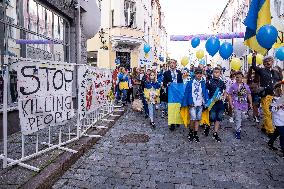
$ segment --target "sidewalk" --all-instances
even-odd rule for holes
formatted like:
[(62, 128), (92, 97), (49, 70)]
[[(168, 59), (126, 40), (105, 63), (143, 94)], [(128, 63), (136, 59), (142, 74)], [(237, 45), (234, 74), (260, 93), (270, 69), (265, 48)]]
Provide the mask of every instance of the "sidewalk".
[[(79, 151), (75, 154), (56, 149), (46, 153), (38, 157), (25, 162), (30, 165), (40, 168), (40, 172), (38, 173), (19, 166), (14, 166), (6, 169), (2, 169), (2, 159), (0, 162), (1, 169), (0, 170), (0, 188), (6, 189), (11, 188), (25, 188), (29, 189), (34, 188), (50, 188), (50, 185), (55, 182), (58, 178), (62, 174), (94, 145), (100, 138), (83, 137), (78, 140), (67, 145), (68, 148)], [(8, 137), (9, 142), (8, 145), (8, 154), (10, 158), (21, 158), (21, 133), (16, 133)], [(88, 134), (93, 135), (99, 135), (104, 136), (108, 130), (112, 127), (115, 122), (119, 117), (112, 117), (111, 119), (116, 120), (113, 122), (106, 122), (100, 121), (95, 125), (106, 126), (106, 129), (96, 129), (94, 128), (89, 130)], [(26, 154), (34, 153), (35, 147), (34, 140), (36, 136), (27, 137), (27, 141), (25, 145)], [(68, 128), (67, 124), (71, 126), (71, 131), (76, 132), (76, 117), (75, 117), (65, 125), (61, 126), (63, 134), (65, 132), (67, 133)], [(58, 144), (58, 138), (59, 126), (52, 128), (52, 144)], [(43, 141), (47, 139), (48, 133), (47, 128), (40, 131), (39, 136), (39, 141)], [(62, 141), (66, 141), (68, 136), (66, 135), (62, 135)], [(0, 151), (2, 152), (3, 145), (1, 141)], [(117, 115), (123, 115), (123, 112), (117, 113)], [(43, 145), (39, 145), (39, 149), (43, 148)], [(107, 118), (111, 116), (107, 116)]]
[[(267, 148), (266, 143), (268, 139), (261, 133), (259, 128), (253, 126), (252, 122), (245, 122), (242, 133), (242, 139), (237, 141), (234, 137), (234, 130), (231, 124), (226, 121), (222, 124), (222, 129), (219, 136), (223, 139), (222, 143), (216, 143), (212, 138), (212, 132), (208, 138), (199, 133), (201, 143), (189, 143), (187, 139), (187, 132), (182, 126), (173, 132), (169, 131), (165, 120), (158, 118), (156, 122), (157, 127), (156, 130), (152, 130), (149, 125), (148, 121), (146, 122), (143, 115), (128, 110), (126, 114), (118, 120), (112, 129), (87, 153), (76, 162), (58, 181), (53, 187), (54, 189), (65, 188), (94, 188), (98, 189), (125, 188), (159, 188), (163, 189), (172, 188), (182, 189), (187, 188), (280, 188), (284, 188), (284, 160), (277, 154)], [(125, 138), (127, 134), (130, 138)], [(131, 143), (132, 140), (137, 143)]]

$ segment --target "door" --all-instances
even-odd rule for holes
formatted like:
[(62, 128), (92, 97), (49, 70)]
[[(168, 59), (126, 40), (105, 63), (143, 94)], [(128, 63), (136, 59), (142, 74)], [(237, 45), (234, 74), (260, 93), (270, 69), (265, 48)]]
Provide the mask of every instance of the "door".
[(128, 70), (130, 70), (131, 66), (130, 64), (131, 60), (130, 52), (116, 52), (116, 58), (120, 60), (120, 67), (123, 67), (127, 69)]

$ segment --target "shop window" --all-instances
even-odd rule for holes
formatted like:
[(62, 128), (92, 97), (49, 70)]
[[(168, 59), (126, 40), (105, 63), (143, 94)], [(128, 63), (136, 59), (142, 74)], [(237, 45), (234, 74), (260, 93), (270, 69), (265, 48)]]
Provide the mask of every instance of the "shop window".
[[(8, 48), (6, 54), (11, 57), (19, 57), (35, 59), (47, 60), (64, 61), (69, 62), (70, 49), (69, 44), (70, 38), (69, 34), (70, 30), (70, 24), (66, 19), (42, 4), (36, 0), (10, 0), (11, 6), (9, 6), (6, 12), (6, 18), (9, 23), (12, 23), (7, 26)], [(18, 96), (17, 91), (17, 73), (11, 69), (9, 73), (9, 79), (10, 77), (8, 92), (8, 103), (10, 104), (17, 101)], [(12, 39), (21, 39), (33, 41), (34, 40), (47, 40), (56, 41), (56, 43), (49, 43), (37, 44), (32, 42), (17, 44), (15, 40), (9, 40)], [(4, 54), (4, 27), (3, 22), (0, 22), (0, 54)], [(3, 102), (3, 80), (0, 66), (0, 109)], [(1, 8), (1, 3), (7, 2), (4, 0), (0, 0), (0, 20), (4, 19), (4, 12)], [(0, 59), (0, 65), (2, 60)], [(25, 28), (23, 31), (22, 27)]]

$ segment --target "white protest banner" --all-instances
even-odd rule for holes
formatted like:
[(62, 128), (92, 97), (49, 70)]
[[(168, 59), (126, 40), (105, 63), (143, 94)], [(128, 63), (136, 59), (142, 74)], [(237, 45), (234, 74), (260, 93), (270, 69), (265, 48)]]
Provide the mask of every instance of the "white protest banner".
[(18, 107), (22, 134), (28, 135), (46, 127), (58, 125), (65, 121), (70, 120), (74, 116), (74, 112), (72, 98), (72, 87), (74, 66), (72, 65), (47, 64), (42, 64), (38, 62), (22, 62), (17, 63), (17, 76), (18, 81), (17, 85), (19, 97)]
[(87, 66), (80, 66), (78, 67), (79, 89), (79, 118), (81, 119), (85, 118), (87, 113), (91, 110), (95, 108), (94, 105), (94, 96), (95, 86), (94, 82), (96, 74), (96, 68), (92, 68), (92, 69)]
[(143, 50), (140, 52), (138, 65), (141, 67), (145, 67), (144, 66), (148, 67), (152, 66), (152, 65), (154, 62), (154, 55), (152, 51), (151, 51), (147, 54), (145, 54), (145, 53)]
[(106, 69), (98, 69), (96, 78), (98, 78), (95, 80), (96, 90), (96, 95), (95, 93), (96, 101), (96, 105), (100, 105), (105, 104), (107, 100), (107, 96), (111, 89), (112, 82), (111, 84), (112, 78), (112, 74), (110, 70)]
[(78, 68), (79, 86), (79, 111), (80, 119), (81, 119), (85, 118), (88, 113), (94, 110), (101, 105), (106, 103), (107, 99), (107, 95), (108, 93), (111, 89), (111, 82), (112, 74), (110, 70), (106, 69), (102, 69), (96, 68), (89, 66), (81, 66)]

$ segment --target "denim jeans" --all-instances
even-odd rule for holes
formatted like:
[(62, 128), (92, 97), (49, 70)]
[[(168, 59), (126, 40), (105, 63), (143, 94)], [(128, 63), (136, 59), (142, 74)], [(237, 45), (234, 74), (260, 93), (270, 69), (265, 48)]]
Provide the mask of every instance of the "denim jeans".
[(154, 118), (155, 108), (155, 104), (148, 103), (149, 115), (151, 122), (154, 122)]
[(224, 112), (224, 105), (223, 103), (219, 101), (220, 102), (216, 102), (216, 103), (212, 108), (210, 111), (210, 121), (213, 122), (219, 121), (220, 122), (222, 121)]
[(144, 95), (144, 94), (143, 92), (140, 96), (141, 99), (143, 104), (144, 111), (146, 116), (150, 115), (149, 114), (148, 104)]
[(118, 90), (116, 94), (116, 99), (118, 102), (121, 98), (121, 92), (122, 94), (122, 102), (125, 103), (127, 98), (127, 90), (123, 89), (125, 90)]
[(167, 112), (167, 102), (161, 102), (160, 106), (161, 106), (162, 111)]
[(190, 111), (190, 120), (193, 121), (199, 121), (201, 120), (203, 107), (202, 106), (199, 106), (195, 107), (190, 107), (189, 113)]

